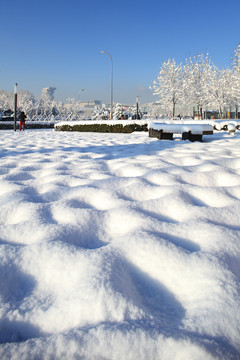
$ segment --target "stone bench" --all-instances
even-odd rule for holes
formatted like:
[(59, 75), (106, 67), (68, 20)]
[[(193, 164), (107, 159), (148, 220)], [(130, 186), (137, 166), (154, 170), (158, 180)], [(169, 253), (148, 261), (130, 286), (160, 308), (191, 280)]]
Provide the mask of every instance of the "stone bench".
[(151, 122), (149, 125), (149, 137), (154, 137), (160, 140), (173, 140), (173, 134), (182, 134), (182, 140), (197, 141), (202, 141), (202, 135), (213, 135), (213, 126), (208, 124), (171, 124), (166, 123)]

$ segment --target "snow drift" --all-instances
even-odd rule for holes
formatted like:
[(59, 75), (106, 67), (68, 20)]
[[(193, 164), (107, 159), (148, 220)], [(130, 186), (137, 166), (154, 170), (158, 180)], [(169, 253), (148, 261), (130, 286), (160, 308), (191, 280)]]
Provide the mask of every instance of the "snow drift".
[(6, 131), (0, 133), (1, 148), (0, 153), (0, 300), (0, 359), (216, 359), (240, 359), (240, 303), (239, 290), (240, 270), (239, 221), (240, 201), (240, 143), (239, 132), (233, 137), (226, 133), (217, 133), (200, 143), (160, 141), (148, 137), (148, 133), (119, 134), (65, 133), (48, 130), (30, 130), (23, 133)]

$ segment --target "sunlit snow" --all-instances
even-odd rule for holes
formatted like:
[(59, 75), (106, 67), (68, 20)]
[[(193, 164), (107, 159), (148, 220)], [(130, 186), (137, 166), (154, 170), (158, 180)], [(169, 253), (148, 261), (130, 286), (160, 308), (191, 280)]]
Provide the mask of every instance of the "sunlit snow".
[(148, 133), (114, 134), (59, 132), (51, 130), (28, 130), (22, 133), (7, 130), (0, 133), (0, 358), (21, 360), (38, 359), (158, 359), (165, 360), (236, 359), (240, 358), (240, 191), (240, 136), (238, 130), (234, 137), (225, 131), (204, 138), (204, 143), (177, 140), (163, 141), (148, 137)]

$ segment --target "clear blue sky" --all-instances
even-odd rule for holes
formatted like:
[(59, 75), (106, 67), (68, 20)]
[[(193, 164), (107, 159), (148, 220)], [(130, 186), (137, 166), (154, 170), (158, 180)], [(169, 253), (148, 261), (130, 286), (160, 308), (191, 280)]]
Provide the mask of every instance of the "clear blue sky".
[(94, 99), (109, 103), (110, 91), (110, 57), (100, 53), (101, 49), (112, 54), (113, 62), (114, 101), (125, 103), (134, 103), (137, 95), (142, 103), (156, 99), (148, 88), (156, 77), (163, 61), (173, 57), (178, 62), (184, 62), (187, 57), (208, 52), (216, 65), (220, 67), (230, 67), (233, 54), (240, 40), (240, 0), (198, 0), (174, 0), (170, 1), (152, 0), (148, 1), (124, 0), (119, 1), (111, 0), (40, 0), (1, 0), (0, 5), (1, 20), (0, 25), (1, 56), (0, 61), (0, 90), (13, 91), (14, 83), (19, 82), (19, 89), (30, 90), (34, 95), (39, 96), (42, 88), (52, 86), (57, 88), (55, 98), (62, 100), (71, 97), (80, 98), (84, 101)]

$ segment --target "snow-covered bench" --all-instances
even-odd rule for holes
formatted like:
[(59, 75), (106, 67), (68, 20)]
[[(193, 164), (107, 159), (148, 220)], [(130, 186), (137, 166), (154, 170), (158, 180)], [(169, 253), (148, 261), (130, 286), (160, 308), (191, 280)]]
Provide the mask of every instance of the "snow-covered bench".
[(162, 139), (169, 140), (173, 140), (173, 134), (182, 134), (182, 140), (198, 141), (202, 141), (202, 135), (209, 135), (213, 134), (213, 126), (208, 124), (181, 124), (177, 123), (175, 124), (171, 123), (171, 124), (166, 123), (150, 122), (148, 128), (149, 126), (149, 137), (155, 137), (162, 141)]

